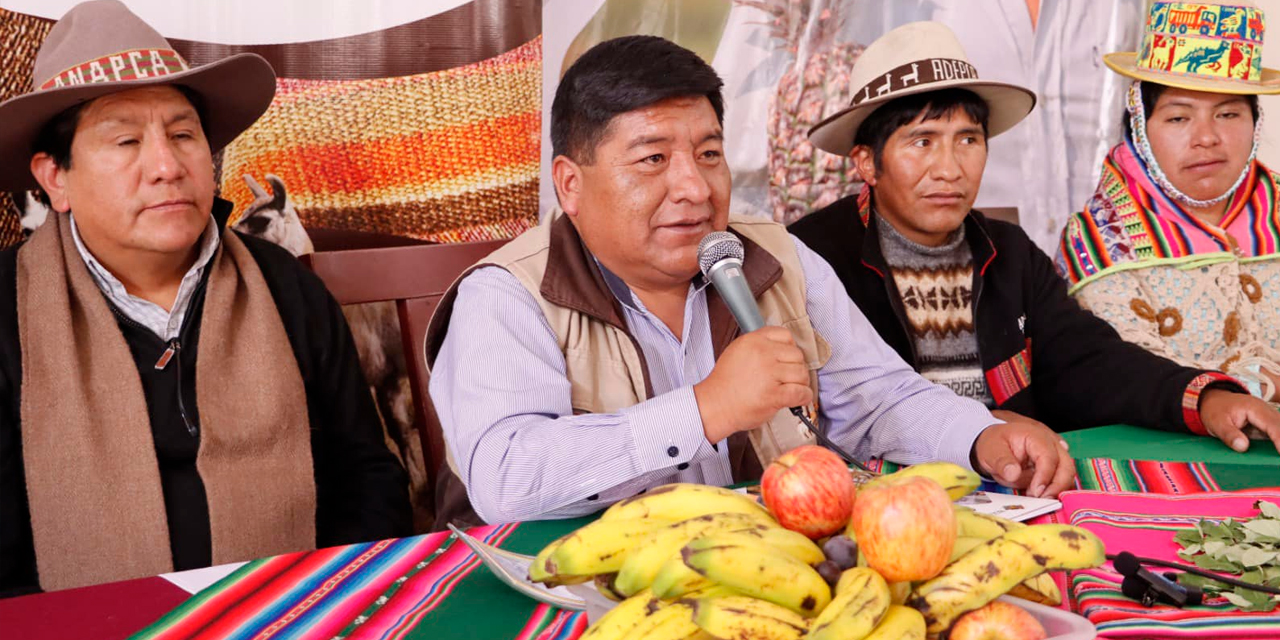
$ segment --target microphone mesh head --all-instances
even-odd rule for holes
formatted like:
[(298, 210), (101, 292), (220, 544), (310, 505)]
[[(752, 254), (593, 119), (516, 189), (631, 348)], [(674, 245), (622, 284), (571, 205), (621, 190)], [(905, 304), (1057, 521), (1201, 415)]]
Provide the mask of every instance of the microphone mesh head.
[(704, 276), (709, 277), (709, 272), (712, 267), (723, 259), (734, 258), (741, 262), (744, 257), (745, 250), (741, 240), (732, 233), (725, 231), (716, 231), (708, 234), (699, 242), (698, 255), (699, 266)]
[(1122, 575), (1127, 576), (1136, 574), (1141, 567), (1140, 563), (1132, 553), (1123, 550), (1113, 561), (1113, 565), (1117, 571)]

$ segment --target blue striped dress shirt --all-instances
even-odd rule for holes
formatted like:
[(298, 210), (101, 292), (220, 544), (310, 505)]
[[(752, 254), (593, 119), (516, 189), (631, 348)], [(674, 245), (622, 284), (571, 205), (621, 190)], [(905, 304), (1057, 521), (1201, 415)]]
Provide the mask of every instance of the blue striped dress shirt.
[[(710, 373), (714, 365), (705, 284), (695, 279), (687, 293), (681, 341), (615, 277), (606, 277), (649, 368), (654, 397), (616, 413), (573, 415), (564, 359), (552, 330), (534, 298), (509, 272), (489, 266), (471, 273), (460, 283), (449, 329), (432, 370), (430, 392), (450, 450), (476, 512), (488, 523), (582, 516), (653, 486), (677, 481), (722, 485), (732, 484), (726, 442), (714, 447), (706, 439), (692, 387)], [(808, 312), (813, 327), (831, 344), (832, 356), (818, 374), (820, 419), (830, 438), (861, 460), (876, 456), (903, 463), (943, 460), (969, 467), (969, 452), (981, 429), (999, 422), (980, 404), (925, 381), (884, 342), (848, 296), (835, 273), (824, 260), (793, 237), (804, 270)]]

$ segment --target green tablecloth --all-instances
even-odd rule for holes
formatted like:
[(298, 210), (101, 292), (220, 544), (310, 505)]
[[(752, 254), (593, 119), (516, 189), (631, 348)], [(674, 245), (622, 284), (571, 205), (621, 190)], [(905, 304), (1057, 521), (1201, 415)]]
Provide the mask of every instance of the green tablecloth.
[(1244, 453), (1235, 452), (1217, 439), (1204, 436), (1185, 435), (1122, 425), (1081, 430), (1062, 434), (1070, 446), (1071, 454), (1078, 460), (1089, 458), (1103, 458), (1201, 463), (1220, 489), (1229, 491), (1263, 487), (1280, 487), (1280, 455), (1270, 441), (1252, 441), (1249, 450)]
[(1071, 454), (1077, 458), (1110, 458), (1217, 463), (1274, 468), (1280, 467), (1280, 454), (1269, 441), (1251, 441), (1249, 450), (1244, 453), (1235, 452), (1215, 438), (1166, 432), (1123, 425), (1118, 425), (1081, 430), (1062, 434), (1071, 447)]

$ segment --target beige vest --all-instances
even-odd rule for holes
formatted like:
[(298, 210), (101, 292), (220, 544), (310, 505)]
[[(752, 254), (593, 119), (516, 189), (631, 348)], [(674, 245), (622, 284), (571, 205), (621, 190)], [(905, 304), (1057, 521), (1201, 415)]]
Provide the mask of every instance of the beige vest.
[[(567, 217), (555, 215), (480, 261), (458, 279), (483, 266), (498, 266), (513, 274), (537, 301), (559, 343), (571, 385), (571, 401), (575, 413), (612, 413), (654, 396), (643, 354), (628, 330), (621, 308)], [(742, 238), (746, 250), (743, 269), (766, 324), (788, 327), (806, 357), (815, 398), (818, 390), (817, 373), (830, 357), (830, 346), (812, 327), (806, 311), (804, 275), (794, 243), (783, 226), (764, 219), (733, 217), (728, 229)], [(743, 475), (756, 475), (778, 455), (815, 439), (797, 418), (784, 409), (765, 425), (746, 433), (757, 460), (733, 461), (735, 480), (742, 481), (739, 469), (756, 467)], [(708, 289), (708, 308), (715, 357), (741, 332), (726, 306), (713, 289)], [(457, 285), (456, 281), (433, 317), (426, 338), (427, 361), (432, 366), (448, 326)], [(818, 414), (816, 405), (807, 408), (812, 419)]]

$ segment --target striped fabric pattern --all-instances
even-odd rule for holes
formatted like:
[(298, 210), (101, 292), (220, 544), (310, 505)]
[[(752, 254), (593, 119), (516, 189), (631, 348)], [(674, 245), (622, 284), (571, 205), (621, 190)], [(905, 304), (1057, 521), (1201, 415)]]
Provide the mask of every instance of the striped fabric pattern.
[(224, 150), (221, 193), (242, 212), (254, 199), (240, 176), (276, 174), (288, 185), (290, 197), (305, 225), (402, 235), (440, 242), (476, 241), (514, 236), (536, 223), (540, 148), (541, 65), (542, 45), (540, 37), (504, 54), (472, 65), (410, 76), (343, 81), (280, 78), (275, 99), (262, 118)]
[[(412, 627), (449, 595), (457, 583), (480, 564), (478, 558), (445, 532), (428, 535), (289, 554), (254, 561), (198, 595), (136, 636), (133, 640), (241, 640), (271, 638), (297, 640), (344, 638), (404, 638)], [(481, 527), (470, 532), (488, 544), (500, 544), (516, 525)]]
[[(1280, 504), (1280, 491), (1204, 492), (1180, 495), (1130, 494), (1090, 491), (1067, 492), (1059, 496), (1065, 506), (1059, 515), (1062, 521), (1088, 529), (1103, 539), (1109, 554), (1129, 550), (1140, 556), (1180, 562), (1173, 536), (1179, 531), (1192, 528), (1201, 517), (1219, 521), (1232, 517), (1239, 519), (1256, 516), (1255, 501), (1265, 500)], [(1120, 586), (1122, 578), (1109, 564), (1097, 569), (1077, 572), (1072, 575), (1070, 589), (1073, 607), (1097, 625), (1100, 638), (1178, 639), (1182, 638), (1271, 639), (1280, 638), (1280, 611), (1245, 613), (1234, 608), (1222, 598), (1207, 599), (1204, 605), (1179, 609), (1164, 605), (1147, 608), (1123, 595)]]

